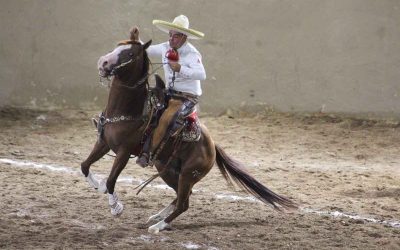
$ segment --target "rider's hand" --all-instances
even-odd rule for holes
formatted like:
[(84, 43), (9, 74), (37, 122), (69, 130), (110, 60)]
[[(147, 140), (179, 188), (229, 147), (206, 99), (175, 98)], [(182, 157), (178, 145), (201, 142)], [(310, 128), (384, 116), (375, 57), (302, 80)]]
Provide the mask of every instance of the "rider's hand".
[(180, 72), (181, 66), (179, 63), (171, 61), (168, 62), (168, 63), (171, 69), (175, 72)]

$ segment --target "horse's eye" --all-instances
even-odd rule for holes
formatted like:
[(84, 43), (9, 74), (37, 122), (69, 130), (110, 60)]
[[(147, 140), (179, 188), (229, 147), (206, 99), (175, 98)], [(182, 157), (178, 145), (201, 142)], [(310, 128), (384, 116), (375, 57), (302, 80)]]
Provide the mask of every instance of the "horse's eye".
[(130, 51), (129, 56), (133, 56), (134, 55), (132, 51), (131, 53)]

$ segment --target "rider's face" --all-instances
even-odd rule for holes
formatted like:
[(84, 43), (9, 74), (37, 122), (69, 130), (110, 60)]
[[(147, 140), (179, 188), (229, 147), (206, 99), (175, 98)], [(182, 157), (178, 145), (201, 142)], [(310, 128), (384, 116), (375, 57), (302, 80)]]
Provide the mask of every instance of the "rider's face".
[(181, 47), (186, 41), (187, 36), (183, 34), (175, 31), (170, 31), (169, 34), (169, 43), (171, 48), (177, 49)]

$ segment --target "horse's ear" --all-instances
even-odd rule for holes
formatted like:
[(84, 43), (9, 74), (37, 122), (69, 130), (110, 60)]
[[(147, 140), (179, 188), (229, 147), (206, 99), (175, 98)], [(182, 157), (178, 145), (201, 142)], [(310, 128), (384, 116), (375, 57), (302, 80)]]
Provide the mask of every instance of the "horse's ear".
[(145, 50), (151, 45), (152, 41), (153, 40), (150, 40), (143, 45), (143, 49)]
[(165, 84), (161, 77), (157, 74), (155, 74), (156, 85), (156, 89), (157, 88), (164, 90), (165, 88)]

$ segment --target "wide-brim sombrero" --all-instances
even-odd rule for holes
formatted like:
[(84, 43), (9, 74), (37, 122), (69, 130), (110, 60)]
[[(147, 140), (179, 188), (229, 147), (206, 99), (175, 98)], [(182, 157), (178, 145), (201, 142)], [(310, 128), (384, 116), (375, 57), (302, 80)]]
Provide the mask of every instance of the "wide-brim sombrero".
[(161, 20), (153, 20), (153, 25), (154, 25), (158, 28), (164, 32), (169, 33), (169, 31), (173, 30), (184, 34), (190, 39), (201, 39), (204, 37), (204, 33), (201, 32), (196, 30), (192, 29), (189, 28), (189, 21), (187, 17), (183, 15), (181, 15), (176, 17), (172, 23), (170, 22), (165, 21)]

